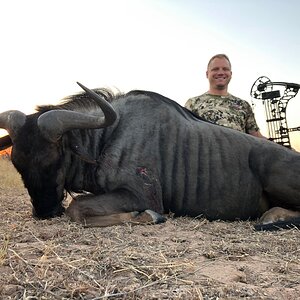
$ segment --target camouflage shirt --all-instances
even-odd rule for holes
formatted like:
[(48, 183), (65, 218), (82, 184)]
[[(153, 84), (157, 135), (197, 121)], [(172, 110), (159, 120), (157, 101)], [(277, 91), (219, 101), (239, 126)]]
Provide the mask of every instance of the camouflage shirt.
[(259, 131), (253, 112), (249, 103), (241, 99), (230, 94), (227, 96), (212, 95), (206, 92), (205, 94), (191, 98), (186, 102), (185, 107), (201, 117), (205, 119), (214, 123), (244, 132), (248, 133), (252, 131)]

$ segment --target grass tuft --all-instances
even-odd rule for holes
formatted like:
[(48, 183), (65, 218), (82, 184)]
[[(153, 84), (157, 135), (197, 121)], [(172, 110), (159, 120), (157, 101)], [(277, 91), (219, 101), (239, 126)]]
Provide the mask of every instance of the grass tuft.
[(16, 190), (20, 190), (24, 188), (23, 183), (21, 179), (21, 177), (12, 164), (12, 163), (9, 159), (4, 157), (0, 157), (0, 190), (12, 190), (10, 189)]

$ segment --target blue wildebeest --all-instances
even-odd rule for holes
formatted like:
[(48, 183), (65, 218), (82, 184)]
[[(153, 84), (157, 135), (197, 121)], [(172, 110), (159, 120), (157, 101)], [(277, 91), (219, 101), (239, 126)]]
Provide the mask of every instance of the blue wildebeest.
[(104, 89), (91, 90), (79, 84), (85, 92), (70, 97), (57, 106), (39, 106), (34, 114), (26, 115), (19, 111), (7, 111), (0, 114), (0, 127), (8, 131), (10, 138), (13, 148), (12, 155), (12, 162), (20, 174), (31, 198), (33, 209), (33, 215), (39, 218), (49, 218), (62, 215), (65, 210), (63, 202), (67, 191), (74, 197), (66, 212), (73, 221), (81, 222), (88, 226), (103, 226), (121, 223), (125, 221), (158, 223), (164, 220), (161, 214), (172, 212), (177, 216), (202, 216), (209, 219), (236, 220), (256, 219), (262, 216), (261, 223), (265, 224), (280, 221), (298, 221), (300, 216), (300, 154), (266, 140), (260, 139), (201, 120), (175, 102), (156, 93), (145, 91), (132, 91), (123, 95), (115, 95)]

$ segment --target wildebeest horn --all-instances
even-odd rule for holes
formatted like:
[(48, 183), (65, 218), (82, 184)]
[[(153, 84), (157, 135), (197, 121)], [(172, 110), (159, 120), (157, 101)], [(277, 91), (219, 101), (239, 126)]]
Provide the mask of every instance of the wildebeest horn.
[(0, 114), (0, 128), (7, 130), (12, 140), (14, 139), (16, 135), (18, 130), (25, 124), (26, 119), (26, 115), (23, 113), (19, 111), (15, 110), (10, 110)]
[(104, 114), (104, 117), (101, 117), (73, 111), (63, 110), (55, 110), (49, 111), (43, 114), (38, 118), (37, 122), (40, 129), (45, 138), (53, 142), (55, 142), (60, 138), (62, 134), (72, 129), (99, 128), (107, 127), (113, 124), (117, 117), (117, 114), (111, 104), (104, 99), (101, 98), (98, 94), (79, 83), (77, 84), (86, 91), (86, 93), (98, 103), (100, 107)]
[(110, 104), (110, 103), (105, 100), (92, 90), (88, 88), (81, 84), (82, 83), (77, 82), (78, 85), (92, 98), (96, 101), (101, 108), (103, 112), (104, 112), (106, 125), (104, 126), (106, 127), (112, 124), (113, 124), (117, 117), (117, 115), (115, 111), (111, 105)]

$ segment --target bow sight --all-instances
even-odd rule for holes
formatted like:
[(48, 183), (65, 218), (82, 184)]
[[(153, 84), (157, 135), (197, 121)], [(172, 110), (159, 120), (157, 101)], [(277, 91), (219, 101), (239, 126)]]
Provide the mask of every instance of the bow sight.
[[(260, 76), (254, 83), (251, 89), (250, 94), (254, 99), (262, 100), (265, 108), (266, 120), (268, 127), (269, 140), (273, 141), (288, 148), (291, 148), (289, 132), (294, 131), (300, 130), (300, 127), (288, 128), (286, 116), (286, 110), (288, 102), (290, 99), (296, 96), (300, 88), (299, 84), (283, 82), (272, 82), (269, 78), (265, 76)], [(272, 89), (276, 86), (275, 90)]]

